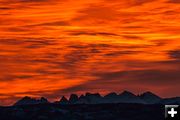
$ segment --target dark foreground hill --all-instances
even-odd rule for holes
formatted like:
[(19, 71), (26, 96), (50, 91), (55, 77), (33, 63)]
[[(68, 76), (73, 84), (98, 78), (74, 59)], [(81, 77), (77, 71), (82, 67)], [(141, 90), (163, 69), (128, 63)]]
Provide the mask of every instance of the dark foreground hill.
[(157, 105), (138, 104), (126, 103), (120, 104), (116, 103), (112, 104), (88, 104), (90, 105), (84, 104), (64, 105), (60, 104), (44, 103), (46, 104), (26, 105), (19, 106), (5, 107), (0, 107), (0, 120), (164, 120), (164, 107), (165, 106), (156, 104)]

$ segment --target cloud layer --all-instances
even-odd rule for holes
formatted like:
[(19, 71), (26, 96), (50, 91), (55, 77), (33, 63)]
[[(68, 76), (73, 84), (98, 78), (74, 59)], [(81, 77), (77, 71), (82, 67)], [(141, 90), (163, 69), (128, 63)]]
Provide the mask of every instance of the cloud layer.
[(35, 97), (45, 96), (52, 100), (58, 99), (61, 95), (68, 95), (71, 93), (96, 92), (106, 93), (113, 91), (120, 91), (126, 89), (138, 93), (142, 91), (150, 90), (157, 93), (163, 97), (175, 96), (179, 96), (178, 89), (180, 86), (180, 78), (179, 74), (180, 70), (180, 40), (180, 17), (179, 0), (97, 0), (65, 0), (15, 0), (0, 0), (0, 91), (0, 102), (4, 105), (11, 104), (17, 99), (23, 96), (27, 95)]

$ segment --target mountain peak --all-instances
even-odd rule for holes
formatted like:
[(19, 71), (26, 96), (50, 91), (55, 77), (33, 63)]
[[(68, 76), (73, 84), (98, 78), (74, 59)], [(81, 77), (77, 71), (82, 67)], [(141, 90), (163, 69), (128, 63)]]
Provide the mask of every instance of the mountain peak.
[(69, 100), (70, 103), (76, 103), (74, 102), (78, 101), (79, 97), (78, 99), (78, 95), (75, 94), (71, 94)]
[(118, 96), (117, 93), (113, 92), (110, 93), (104, 96), (105, 98), (108, 97), (113, 97)]
[(16, 102), (14, 105), (23, 105), (36, 104), (48, 103), (48, 100), (46, 98), (42, 97), (39, 99), (32, 98), (28, 96), (26, 96)]
[(67, 98), (64, 96), (62, 96), (61, 100), (58, 102), (61, 104), (67, 104), (69, 102)]
[(137, 96), (132, 93), (128, 91), (124, 91), (120, 94), (118, 95), (123, 96), (132, 96), (134, 97)]
[(40, 100), (40, 101), (44, 102), (48, 102), (48, 101), (45, 97), (41, 97)]
[(159, 96), (151, 92), (148, 91), (140, 95), (140, 97), (144, 97), (149, 96), (153, 97), (160, 98)]
[(140, 95), (139, 97), (145, 101), (150, 104), (152, 104), (160, 102), (161, 99), (163, 99), (153, 93), (148, 91), (149, 92), (146, 92)]
[(21, 98), (21, 100), (32, 99), (34, 99), (29, 96), (24, 96), (26, 97)]
[[(103, 97), (98, 93), (87, 93), (84, 95), (80, 95), (80, 97), (77, 97), (79, 96), (75, 94), (71, 94), (69, 100), (64, 96), (62, 96), (61, 100), (54, 103), (61, 104), (92, 104), (117, 103), (135, 103), (150, 104), (154, 104), (161, 103), (163, 99), (151, 92), (146, 92), (140, 95), (136, 95), (128, 91), (123, 91), (122, 93), (118, 94), (114, 92), (112, 92), (108, 94)], [(39, 99), (32, 98), (28, 96), (26, 96), (16, 102), (14, 105), (22, 105), (37, 104), (48, 103), (48, 101), (46, 98), (42, 97)], [(175, 100), (179, 101), (179, 99), (174, 99), (171, 101), (175, 101)], [(168, 99), (165, 100), (165, 102), (169, 101), (172, 102)]]

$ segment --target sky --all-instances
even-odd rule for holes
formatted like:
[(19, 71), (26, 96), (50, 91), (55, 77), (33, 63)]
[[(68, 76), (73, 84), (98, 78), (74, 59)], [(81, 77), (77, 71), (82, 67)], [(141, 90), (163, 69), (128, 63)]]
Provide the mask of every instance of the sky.
[(68, 96), (72, 93), (81, 94), (87, 92), (106, 94), (110, 92), (115, 92), (119, 93), (125, 90), (138, 94), (147, 91), (153, 92), (162, 97), (171, 97), (180, 96), (179, 90), (180, 86), (180, 0), (0, 0), (0, 105), (11, 105), (17, 100), (24, 96), (38, 97), (42, 96), (47, 97), (50, 101), (59, 100), (62, 95)]

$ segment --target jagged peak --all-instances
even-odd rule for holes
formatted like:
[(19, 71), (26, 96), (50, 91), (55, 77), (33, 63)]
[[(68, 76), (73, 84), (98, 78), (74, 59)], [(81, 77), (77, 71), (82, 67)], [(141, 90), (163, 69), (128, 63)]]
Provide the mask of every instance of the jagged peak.
[(91, 93), (87, 92), (86, 94), (85, 92), (85, 96), (88, 96), (93, 95)]
[(63, 95), (60, 101), (61, 102), (68, 102), (68, 99), (64, 96)]
[(69, 100), (69, 102), (73, 103), (77, 101), (78, 101), (79, 98), (78, 95), (74, 94), (71, 94)]
[(39, 101), (44, 97), (39, 98), (41, 99), (30, 97), (31, 96), (26, 96), (17, 101), (31, 101), (29, 100), (34, 101)]
[(40, 100), (45, 102), (49, 102), (48, 101), (45, 97), (41, 97)]
[(32, 99), (34, 99), (29, 96), (24, 96), (26, 97), (21, 98), (21, 100)]
[[(160, 97), (149, 91), (136, 96), (132, 93), (128, 91), (124, 91), (120, 94), (118, 94), (114, 92), (112, 92), (108, 94), (103, 97), (98, 93), (91, 93), (87, 92), (86, 94), (79, 95), (81, 96), (79, 98), (77, 94), (71, 94), (69, 100), (64, 96), (61, 97), (60, 101), (59, 101), (55, 103), (68, 104), (86, 103), (97, 103), (110, 102), (108, 103), (114, 102), (118, 103), (119, 102), (124, 102), (121, 100), (128, 100), (132, 102), (137, 102), (148, 103), (153, 104), (158, 102), (163, 99), (160, 98)], [(28, 96), (26, 96), (16, 102), (15, 105), (35, 104), (49, 103), (48, 102), (48, 100), (46, 98), (42, 97), (38, 99), (37, 98), (33, 98)]]
[(64, 96), (62, 96), (60, 100), (60, 101), (55, 102), (55, 103), (60, 104), (68, 104), (69, 103), (68, 99)]
[(76, 98), (77, 100), (79, 98), (78, 95), (74, 94), (71, 94), (69, 100)]
[(149, 91), (143, 93), (139, 96), (141, 97), (144, 98), (142, 97), (147, 97), (147, 96), (151, 97), (155, 97), (161, 99), (159, 96)]
[(131, 92), (127, 91), (124, 91), (118, 95), (123, 96), (137, 96)]
[(46, 98), (42, 97), (40, 99), (34, 98), (27, 96), (24, 97), (17, 101), (14, 105), (22, 105), (35, 104), (48, 103), (48, 100)]

